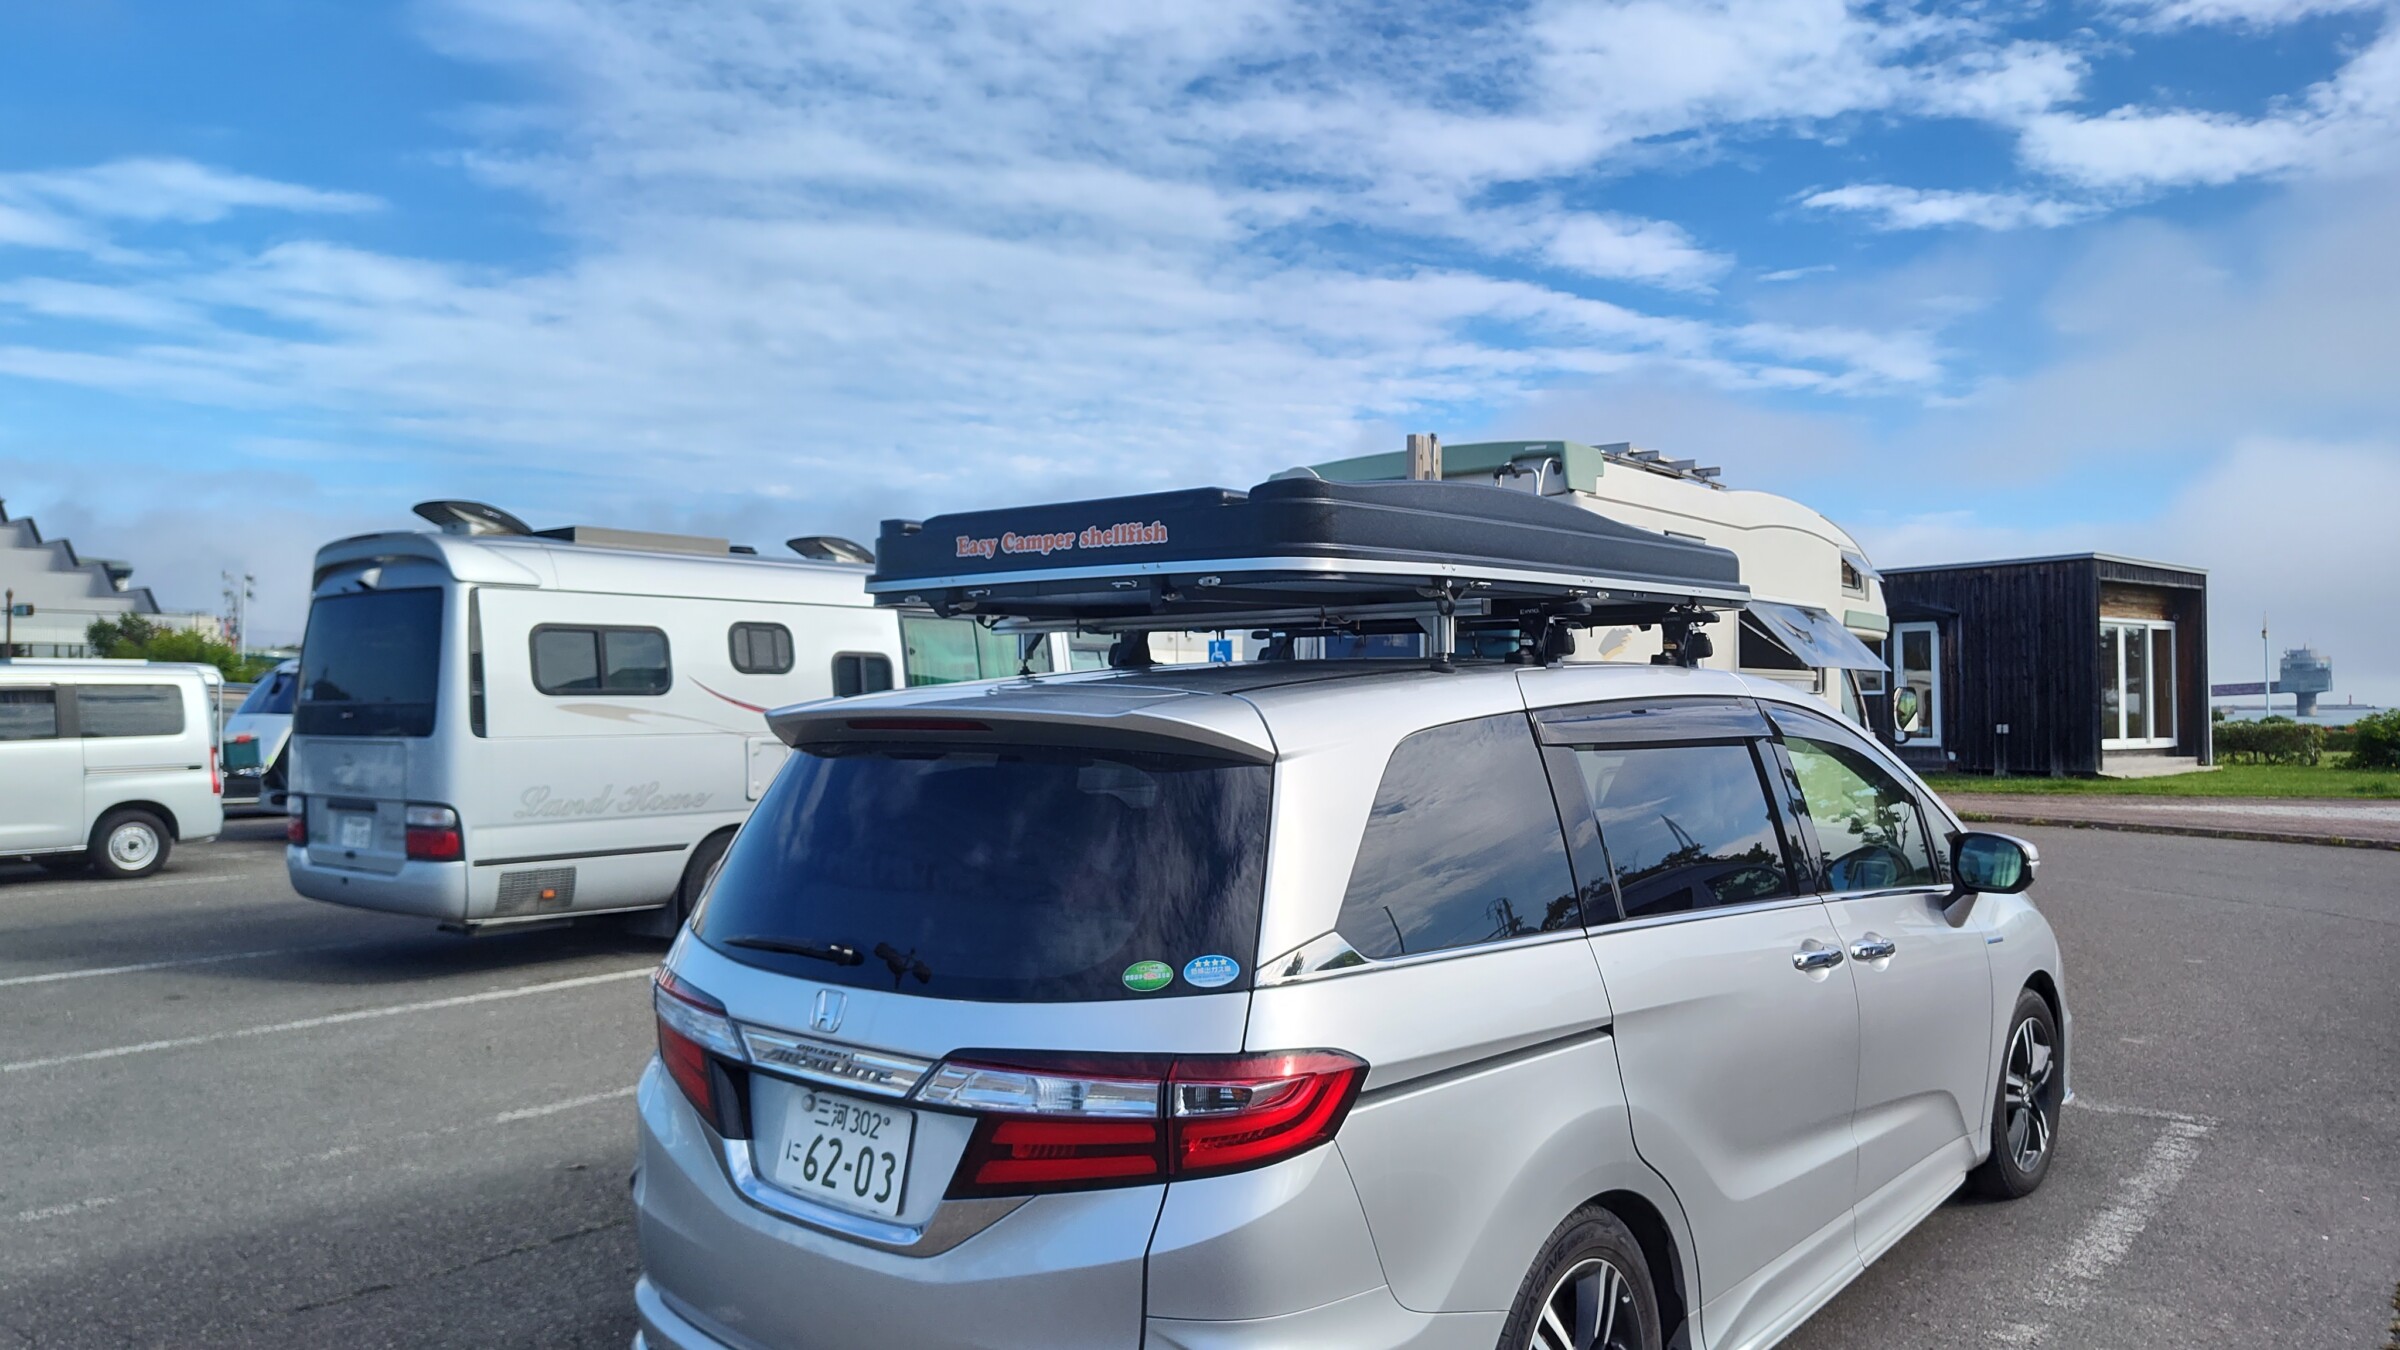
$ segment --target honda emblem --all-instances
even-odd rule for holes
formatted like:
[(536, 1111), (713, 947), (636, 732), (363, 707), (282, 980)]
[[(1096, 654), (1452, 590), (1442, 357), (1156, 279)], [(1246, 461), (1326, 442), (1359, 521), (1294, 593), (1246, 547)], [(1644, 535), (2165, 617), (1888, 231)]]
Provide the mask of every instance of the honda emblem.
[(838, 1031), (843, 1017), (846, 1004), (846, 995), (834, 990), (820, 990), (816, 996), (810, 1028), (817, 1033), (831, 1034)]

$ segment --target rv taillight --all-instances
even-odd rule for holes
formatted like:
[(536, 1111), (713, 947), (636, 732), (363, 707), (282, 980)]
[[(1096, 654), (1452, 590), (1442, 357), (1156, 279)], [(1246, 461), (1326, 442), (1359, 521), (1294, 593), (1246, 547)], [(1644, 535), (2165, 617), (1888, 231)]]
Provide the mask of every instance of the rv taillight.
[(444, 806), (410, 805), (405, 812), (405, 857), (411, 861), (450, 862), (463, 858), (463, 839), (456, 811)]
[(308, 833), (305, 800), (298, 796), (288, 796), (286, 802), (289, 813), (287, 820), (287, 844), (304, 847), (308, 842)]
[(1300, 1154), (1333, 1138), (1362, 1085), (1367, 1065), (1351, 1054), (1320, 1050), (1259, 1055), (1180, 1057), (1029, 1055), (993, 1051), (943, 1063), (919, 1094), (920, 1102), (967, 1107), (981, 1114), (948, 1192), (953, 1198), (1089, 1189), (1205, 1177), (1265, 1166)]
[(747, 1058), (740, 1035), (722, 1004), (662, 967), (654, 977), (653, 999), (661, 1064), (706, 1123), (729, 1137), (746, 1136), (729, 1074), (716, 1063), (720, 1059), (742, 1064)]

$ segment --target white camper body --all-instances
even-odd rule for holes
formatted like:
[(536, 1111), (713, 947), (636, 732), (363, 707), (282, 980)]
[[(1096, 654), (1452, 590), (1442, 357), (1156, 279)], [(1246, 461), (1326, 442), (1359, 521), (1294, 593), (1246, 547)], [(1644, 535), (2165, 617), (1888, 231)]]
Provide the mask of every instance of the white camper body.
[[(1441, 448), (1442, 477), (1567, 498), (1625, 524), (1695, 539), (1734, 551), (1753, 599), (1746, 611), (1707, 628), (1714, 651), (1701, 665), (1765, 678), (1810, 691), (1864, 724), (1867, 702), (1885, 689), (1882, 647), (1890, 627), (1880, 579), (1855, 539), (1821, 512), (1774, 493), (1724, 488), (1715, 472), (1622, 443), (1598, 446), (1556, 439), (1455, 444)], [(1643, 661), (1661, 651), (1659, 632), (1600, 628), (1581, 638), (1571, 661)], [(1352, 481), (1406, 476), (1406, 456), (1383, 453), (1316, 466), (1322, 477)]]
[(787, 752), (763, 722), (762, 709), (891, 685), (904, 662), (896, 616), (869, 605), (862, 566), (728, 552), (723, 542), (581, 531), (574, 538), (410, 532), (341, 539), (319, 551), (292, 743), (290, 879), (303, 896), (424, 917), (465, 930), (686, 903), (708, 865), (771, 779)]
[(174, 843), (212, 839), (222, 828), (218, 700), (223, 677), (213, 666), (133, 660), (20, 659), (0, 662), (0, 857), (29, 856), (58, 871), (88, 866), (104, 877), (144, 876), (162, 866)]

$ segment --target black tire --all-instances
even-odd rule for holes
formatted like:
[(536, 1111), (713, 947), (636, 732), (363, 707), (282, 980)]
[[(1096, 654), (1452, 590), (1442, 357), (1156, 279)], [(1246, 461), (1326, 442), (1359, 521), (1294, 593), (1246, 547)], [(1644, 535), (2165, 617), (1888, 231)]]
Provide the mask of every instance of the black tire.
[(709, 836), (696, 846), (677, 888), (674, 906), (675, 927), (679, 930), (688, 923), (734, 836), (728, 831)]
[[(1634, 1235), (1611, 1211), (1591, 1205), (1570, 1215), (1548, 1239), (1517, 1293), (1497, 1350), (1564, 1350), (1587, 1343), (1591, 1350), (1662, 1350), (1663, 1342), (1655, 1290), (1646, 1260)], [(1575, 1337), (1590, 1332), (1588, 1343)]]
[(1976, 1192), (1993, 1199), (2018, 1199), (2030, 1194), (2040, 1186), (2055, 1159), (2064, 1086), (2057, 1053), (2060, 1041), (2055, 1017), (2047, 1001), (2030, 988), (2021, 992), (2011, 1018), (1995, 1094), (1989, 1157), (1968, 1178)]
[(106, 879), (125, 880), (148, 876), (162, 868), (172, 848), (173, 836), (163, 820), (152, 812), (137, 808), (122, 808), (105, 815), (94, 828), (88, 854), (90, 866), (96, 874)]
[(36, 865), (46, 872), (59, 875), (69, 875), (85, 871), (89, 865), (89, 853), (79, 853), (40, 855), (33, 859)]

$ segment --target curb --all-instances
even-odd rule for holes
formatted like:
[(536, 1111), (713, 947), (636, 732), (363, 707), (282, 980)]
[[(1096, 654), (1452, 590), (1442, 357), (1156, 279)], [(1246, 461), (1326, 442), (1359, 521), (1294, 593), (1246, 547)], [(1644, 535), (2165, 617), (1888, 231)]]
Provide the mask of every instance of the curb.
[(2366, 839), (2341, 836), (2140, 822), (2051, 817), (2019, 812), (2008, 813), (1979, 810), (1958, 810), (1960, 819), (1980, 823), (2003, 823), (2057, 828), (2094, 829), (2179, 836), (2391, 851), (2400, 851), (2400, 840)]

